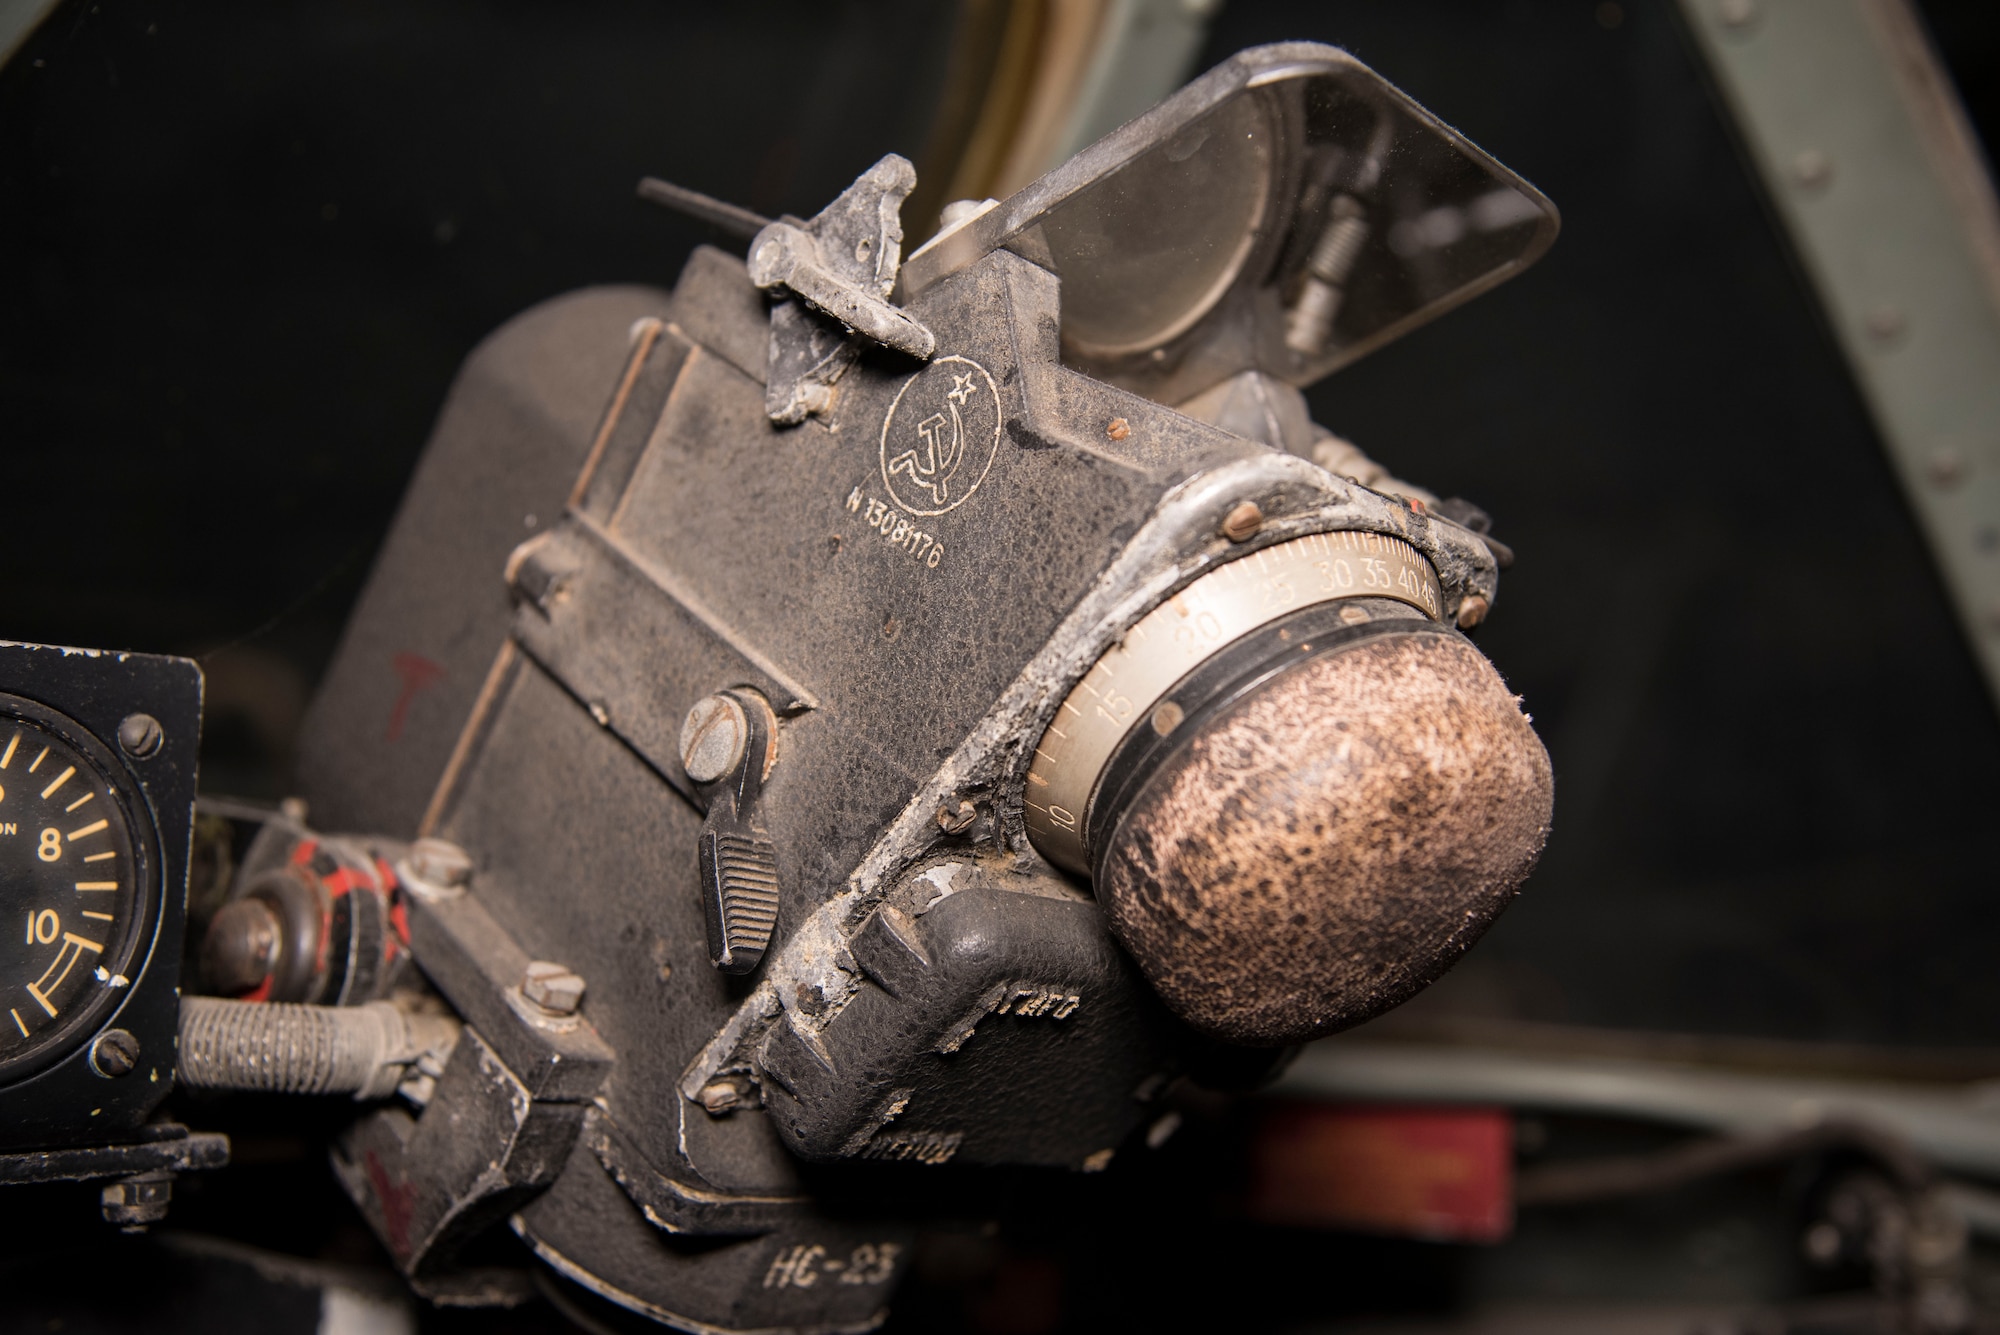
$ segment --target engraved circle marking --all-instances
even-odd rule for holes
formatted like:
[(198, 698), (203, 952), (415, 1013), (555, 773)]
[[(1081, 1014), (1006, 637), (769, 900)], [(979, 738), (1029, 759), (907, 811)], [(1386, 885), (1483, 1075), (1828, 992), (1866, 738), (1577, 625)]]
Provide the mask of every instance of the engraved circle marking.
[(1356, 530), (1308, 534), (1230, 561), (1208, 572), (1141, 618), (1092, 667), (1066, 697), (1036, 747), (1026, 779), (1024, 823), (1033, 842), (1048, 860), (1076, 873), (1089, 874), (1083, 834), (1099, 773), (1128, 730), (1150, 719), (1153, 708), (1187, 674), (1245, 634), (1303, 607), (1357, 597), (1387, 598), (1414, 606), (1432, 620), (1441, 620), (1445, 602), (1435, 570), (1417, 549), (1395, 537)]
[(896, 505), (912, 515), (941, 515), (965, 503), (983, 482), (997, 454), (1003, 420), (997, 386), (989, 372), (977, 362), (955, 355), (937, 358), (902, 386), (888, 410), (881, 432), (880, 462), (882, 482)]

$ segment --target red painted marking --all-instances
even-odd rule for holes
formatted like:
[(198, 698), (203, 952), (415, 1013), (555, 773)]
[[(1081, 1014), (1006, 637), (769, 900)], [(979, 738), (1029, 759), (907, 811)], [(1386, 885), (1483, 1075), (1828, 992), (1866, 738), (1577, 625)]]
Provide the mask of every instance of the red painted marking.
[(268, 974), (258, 986), (249, 992), (240, 995), (237, 999), (246, 1002), (254, 1002), (259, 1003), (268, 1001), (273, 983), (273, 977)]
[(1498, 1243), (1512, 1227), (1513, 1125), (1508, 1111), (1488, 1108), (1410, 1107), (1277, 1103), (1266, 1113), (1253, 1146), (1249, 1212), (1259, 1220), (1280, 1224), (1339, 1227), (1438, 1240)]
[(385, 739), (391, 742), (399, 740), (403, 733), (411, 703), (417, 694), (434, 685), (447, 674), (443, 665), (421, 655), (408, 651), (399, 651), (392, 657), (392, 666), (402, 684), (400, 693), (390, 713)]
[(328, 971), (330, 957), (331, 909), (322, 911), (322, 919), (318, 936), (318, 944), (315, 962), (315, 975), (324, 976)]
[(393, 1180), (372, 1149), (364, 1154), (364, 1167), (372, 1190), (381, 1208), (386, 1239), (394, 1256), (400, 1260), (407, 1257), (409, 1252), (408, 1232), (412, 1213), (414, 1191), (408, 1184)]
[(290, 856), (290, 860), (293, 865), (304, 866), (309, 864), (313, 859), (318, 849), (317, 840), (305, 840), (295, 846)]

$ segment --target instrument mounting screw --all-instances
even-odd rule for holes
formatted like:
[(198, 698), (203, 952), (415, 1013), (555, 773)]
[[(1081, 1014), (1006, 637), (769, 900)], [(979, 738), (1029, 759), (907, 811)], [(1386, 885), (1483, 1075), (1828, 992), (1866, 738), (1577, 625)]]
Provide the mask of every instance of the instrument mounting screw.
[(1106, 428), (1106, 434), (1112, 441), (1121, 441), (1129, 437), (1131, 429), (1128, 420), (1121, 417), (1111, 419)]
[(1456, 624), (1461, 629), (1471, 629), (1482, 622), (1490, 606), (1489, 600), (1481, 595), (1474, 594), (1467, 597), (1460, 604), (1456, 617)]
[(136, 1067), (141, 1051), (140, 1044), (134, 1035), (121, 1028), (113, 1028), (99, 1035), (92, 1044), (89, 1055), (89, 1062), (95, 1073), (108, 1078), (116, 1078), (128, 1074)]
[(118, 740), (122, 750), (136, 759), (145, 759), (157, 753), (163, 744), (164, 736), (162, 725), (153, 716), (143, 713), (134, 713), (126, 717), (118, 727)]

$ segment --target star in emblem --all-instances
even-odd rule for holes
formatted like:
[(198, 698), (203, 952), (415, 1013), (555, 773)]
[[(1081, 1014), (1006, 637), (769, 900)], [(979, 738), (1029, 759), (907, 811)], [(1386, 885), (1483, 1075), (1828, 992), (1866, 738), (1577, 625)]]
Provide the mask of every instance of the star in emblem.
[(970, 373), (962, 375), (952, 373), (954, 384), (953, 389), (947, 392), (947, 398), (962, 405), (966, 403), (973, 391), (974, 375)]

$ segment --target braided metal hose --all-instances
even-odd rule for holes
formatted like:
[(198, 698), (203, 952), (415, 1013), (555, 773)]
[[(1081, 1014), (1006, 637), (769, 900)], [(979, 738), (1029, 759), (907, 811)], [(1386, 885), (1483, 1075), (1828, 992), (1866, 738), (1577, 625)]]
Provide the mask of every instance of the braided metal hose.
[(394, 1091), (411, 1064), (428, 1050), (449, 1049), (457, 1024), (441, 1017), (408, 1015), (391, 1002), (378, 1001), (355, 1007), (246, 1002), (208, 997), (184, 997), (181, 1004), (177, 1079), (189, 1088), (301, 1094), (351, 1093), (358, 1099), (381, 1098)]

